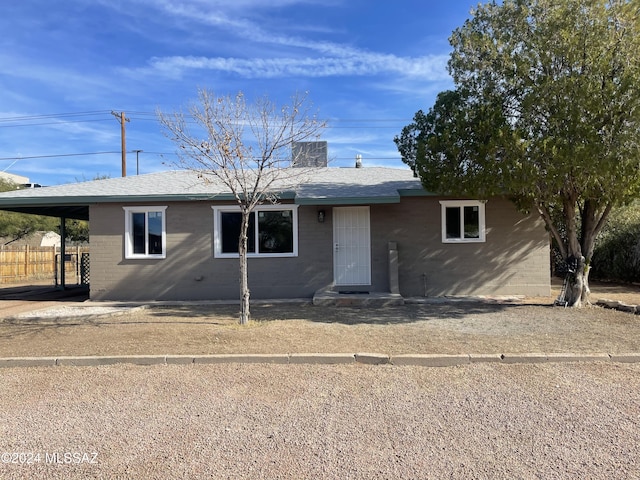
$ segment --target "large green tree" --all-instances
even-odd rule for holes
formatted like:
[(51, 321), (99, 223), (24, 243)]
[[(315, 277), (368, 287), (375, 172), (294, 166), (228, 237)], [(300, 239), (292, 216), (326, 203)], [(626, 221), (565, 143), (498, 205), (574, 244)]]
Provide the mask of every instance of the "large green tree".
[(420, 111), (395, 140), (403, 159), (421, 178), (426, 189), (439, 193), (487, 198), (493, 195), (509, 195), (521, 209), (538, 211), (570, 268), (565, 303), (577, 307), (589, 300), (588, 275), (596, 238), (613, 207), (629, 202), (640, 194), (640, 2), (636, 0), (505, 0), (477, 6), (471, 17), (449, 37), (453, 49), (448, 66), (456, 89), (440, 93), (428, 114)]

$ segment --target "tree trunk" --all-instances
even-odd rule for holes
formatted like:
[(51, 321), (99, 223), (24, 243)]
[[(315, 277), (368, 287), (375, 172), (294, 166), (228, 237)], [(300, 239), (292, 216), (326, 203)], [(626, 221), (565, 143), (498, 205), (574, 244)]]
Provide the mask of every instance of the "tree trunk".
[(241, 228), (238, 247), (239, 252), (240, 274), (240, 314), (239, 321), (240, 325), (245, 325), (249, 322), (250, 316), (250, 293), (248, 285), (247, 247), (247, 237), (250, 212), (246, 211), (243, 208), (242, 217)]
[(589, 275), (591, 267), (585, 264), (584, 256), (578, 259), (571, 257), (567, 261), (568, 271), (566, 275), (565, 282), (561, 293), (556, 303), (563, 306), (576, 307), (581, 307), (589, 304), (590, 289), (589, 286)]

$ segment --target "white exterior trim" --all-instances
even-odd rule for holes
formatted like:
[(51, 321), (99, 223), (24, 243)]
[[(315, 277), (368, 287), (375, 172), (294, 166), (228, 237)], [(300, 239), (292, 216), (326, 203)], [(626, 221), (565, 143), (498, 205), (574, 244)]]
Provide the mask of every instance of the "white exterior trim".
[[(133, 206), (131, 207), (123, 207), (125, 214), (125, 236), (124, 240), (125, 254), (125, 259), (162, 259), (166, 258), (166, 212), (167, 206)], [(134, 253), (132, 233), (132, 213), (148, 213), (151, 212), (162, 212), (162, 229), (161, 240), (162, 254), (138, 254)], [(146, 248), (148, 251), (148, 219), (145, 222), (145, 242)]]
[[(298, 257), (298, 209), (299, 205), (291, 204), (277, 204), (273, 205), (264, 205), (256, 206), (253, 210), (256, 214), (256, 218), (260, 211), (292, 210), (293, 251), (286, 253), (247, 253), (247, 258), (265, 258), (294, 257)], [(214, 219), (213, 240), (213, 248), (214, 258), (238, 258), (240, 254), (234, 253), (223, 253), (222, 249), (221, 212), (240, 212), (240, 207), (237, 205), (229, 205), (227, 206), (212, 206)], [(255, 233), (255, 245), (259, 246), (258, 236), (259, 232), (256, 224)]]
[[(481, 243), (486, 241), (485, 202), (476, 200), (442, 200), (439, 202), (441, 205), (441, 225), (442, 243)], [(464, 207), (478, 207), (479, 225), (479, 238), (464, 238)], [(457, 207), (461, 209), (460, 222), (460, 226), (461, 238), (447, 238), (446, 211), (447, 208), (454, 208)]]

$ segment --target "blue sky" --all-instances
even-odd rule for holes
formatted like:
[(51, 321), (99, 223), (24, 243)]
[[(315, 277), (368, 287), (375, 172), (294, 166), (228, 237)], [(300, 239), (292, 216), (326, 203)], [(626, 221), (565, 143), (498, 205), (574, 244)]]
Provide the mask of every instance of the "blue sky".
[[(96, 175), (121, 176), (120, 125), (111, 112), (125, 112), (130, 121), (126, 123), (127, 151), (139, 149), (139, 172), (143, 174), (167, 169), (176, 148), (163, 135), (154, 113), (158, 108), (165, 112), (179, 110), (197, 97), (197, 88), (207, 88), (222, 96), (243, 91), (248, 99), (266, 95), (277, 104), (287, 103), (295, 92), (307, 92), (313, 110), (329, 124), (322, 138), (327, 141), (332, 166), (352, 166), (356, 154), (362, 154), (364, 166), (404, 167), (392, 139), (419, 109), (429, 109), (437, 93), (452, 86), (445, 67), (450, 50), (448, 38), (453, 29), (462, 24), (477, 1), (469, 0), (158, 0), (23, 0), (3, 4), (0, 21), (0, 170), (29, 177), (32, 182), (50, 185), (93, 179)], [(136, 173), (136, 154), (128, 153), (128, 176)]]

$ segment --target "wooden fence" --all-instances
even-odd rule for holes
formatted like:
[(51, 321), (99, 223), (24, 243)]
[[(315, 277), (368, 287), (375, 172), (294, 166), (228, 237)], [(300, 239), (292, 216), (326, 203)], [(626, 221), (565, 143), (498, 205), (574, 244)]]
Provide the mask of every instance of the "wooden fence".
[(60, 262), (63, 256), (65, 260), (65, 284), (88, 283), (88, 264), (87, 259), (90, 247), (66, 247), (66, 255), (61, 255), (60, 247), (3, 246), (0, 250), (0, 284), (24, 282), (35, 279), (55, 279), (56, 283), (60, 283)]

